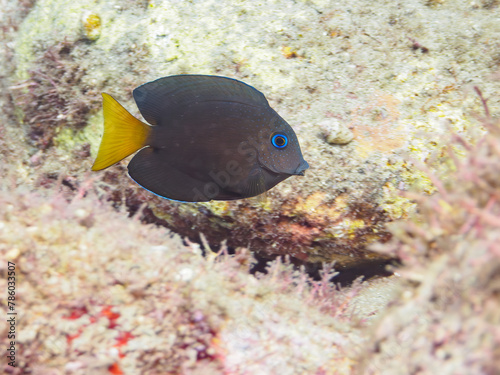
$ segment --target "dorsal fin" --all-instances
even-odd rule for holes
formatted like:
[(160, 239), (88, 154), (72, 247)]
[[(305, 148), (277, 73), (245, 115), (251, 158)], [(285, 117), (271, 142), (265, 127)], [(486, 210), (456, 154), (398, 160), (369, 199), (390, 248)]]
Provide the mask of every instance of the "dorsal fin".
[(176, 75), (162, 78), (142, 85), (137, 88), (133, 91), (133, 96), (142, 115), (149, 124), (156, 125), (160, 125), (173, 115), (177, 113), (182, 113), (183, 107), (202, 102), (213, 101), (235, 102), (255, 106), (269, 106), (268, 102), (263, 94), (251, 86), (237, 80), (225, 77), (205, 75)]

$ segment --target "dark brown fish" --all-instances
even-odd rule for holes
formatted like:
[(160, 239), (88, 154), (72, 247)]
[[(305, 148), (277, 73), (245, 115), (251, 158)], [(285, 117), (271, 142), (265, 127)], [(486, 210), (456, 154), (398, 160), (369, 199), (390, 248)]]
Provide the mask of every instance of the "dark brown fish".
[(104, 133), (96, 160), (92, 168), (94, 171), (106, 168), (139, 150), (129, 163), (128, 169), (130, 177), (144, 188), (162, 197), (179, 201), (196, 202), (215, 200), (232, 200), (256, 196), (270, 189), (280, 182), (293, 175), (303, 175), (309, 165), (303, 158), (295, 132), (269, 105), (263, 94), (245, 83), (225, 77), (198, 75), (177, 75), (158, 79), (140, 86), (133, 91), (133, 96), (142, 115), (151, 126), (138, 120), (130, 114), (111, 96), (103, 93)]

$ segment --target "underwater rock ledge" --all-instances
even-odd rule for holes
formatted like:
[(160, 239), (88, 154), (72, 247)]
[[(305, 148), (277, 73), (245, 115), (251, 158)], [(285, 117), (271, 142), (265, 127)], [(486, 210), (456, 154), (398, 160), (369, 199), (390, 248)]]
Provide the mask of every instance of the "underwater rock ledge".
[[(73, 195), (91, 177), (101, 198), (119, 205), (125, 201), (132, 213), (144, 202), (150, 219), (194, 240), (201, 231), (214, 247), (227, 238), (229, 247), (247, 247), (266, 256), (289, 254), (301, 262), (335, 261), (342, 267), (384, 264), (388, 257), (368, 250), (369, 244), (386, 241), (391, 237), (384, 224), (410, 216), (416, 205), (398, 193), (409, 190), (430, 193), (435, 190), (427, 176), (406, 160), (417, 159), (439, 174), (448, 174), (449, 162), (443, 152), (448, 146), (450, 132), (456, 131), (473, 140), (483, 131), (473, 115), (481, 110), (479, 99), (467, 90), (471, 82), (480, 82), (486, 96), (498, 89), (498, 83), (488, 78), (495, 69), (495, 35), (500, 35), (499, 24), (492, 21), (490, 8), (462, 3), (382, 2), (363, 1), (355, 6), (318, 0), (311, 2), (276, 1), (266, 5), (267, 11), (254, 2), (237, 2), (230, 10), (221, 2), (175, 2), (122, 3), (118, 9), (107, 1), (42, 0), (35, 2), (27, 16), (20, 21), (13, 52), (16, 69), (9, 78), (18, 118), (28, 140), (29, 162), (18, 166), (35, 186), (51, 187), (60, 179)], [(88, 172), (97, 150), (102, 128), (99, 92), (115, 94), (134, 115), (138, 114), (130, 93), (134, 87), (162, 76), (187, 73), (214, 74), (238, 78), (263, 92), (280, 115), (293, 126), (302, 145), (304, 156), (311, 166), (305, 177), (283, 182), (269, 192), (270, 202), (266, 206), (252, 201), (181, 204), (161, 200), (138, 188), (127, 177), (122, 164), (98, 175), (89, 176)], [(492, 109), (498, 108), (498, 101), (489, 102)], [(203, 23), (196, 22), (202, 13)], [(477, 23), (485, 26), (477, 31)]]

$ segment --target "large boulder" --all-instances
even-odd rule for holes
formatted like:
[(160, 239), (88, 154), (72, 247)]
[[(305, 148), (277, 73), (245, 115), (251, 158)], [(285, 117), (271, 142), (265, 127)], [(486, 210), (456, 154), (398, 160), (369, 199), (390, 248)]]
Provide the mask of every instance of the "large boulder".
[[(428, 177), (414, 166), (412, 159), (426, 164), (432, 172), (445, 173), (450, 166), (442, 151), (448, 147), (448, 133), (457, 131), (472, 140), (481, 130), (473, 114), (481, 111), (480, 102), (471, 87), (479, 84), (486, 96), (498, 90), (498, 83), (488, 78), (498, 67), (497, 43), (500, 25), (491, 14), (498, 11), (487, 2), (475, 4), (431, 1), (333, 3), (329, 1), (232, 2), (230, 7), (224, 2), (130, 2), (115, 4), (107, 1), (39, 0), (20, 23), (12, 52), (16, 70), (9, 72), (10, 85), (19, 118), (29, 143), (29, 162), (21, 165), (27, 180), (39, 187), (62, 181), (62, 187), (77, 192), (89, 178), (100, 195), (118, 205), (124, 202), (133, 213), (145, 202), (145, 217), (196, 241), (201, 231), (212, 245), (225, 240), (230, 247), (244, 246), (265, 256), (288, 254), (300, 262), (337, 261), (338, 266), (374, 267), (388, 259), (366, 249), (369, 243), (390, 239), (385, 223), (409, 216), (415, 205), (398, 193), (411, 189), (430, 194), (434, 189)], [(104, 172), (88, 174), (102, 135), (102, 115), (99, 92), (114, 94), (135, 116), (140, 116), (130, 94), (139, 85), (162, 76), (185, 73), (216, 74), (241, 79), (265, 93), (273, 108), (294, 127), (310, 167), (304, 178), (292, 177), (270, 191), (268, 202), (256, 200), (186, 204), (161, 199), (140, 188), (126, 177), (126, 160)], [(492, 110), (499, 104), (490, 102)]]

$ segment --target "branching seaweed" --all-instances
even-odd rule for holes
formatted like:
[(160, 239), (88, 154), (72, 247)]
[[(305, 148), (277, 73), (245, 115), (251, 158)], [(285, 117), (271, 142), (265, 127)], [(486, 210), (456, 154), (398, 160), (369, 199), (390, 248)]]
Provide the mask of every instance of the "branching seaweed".
[(463, 160), (453, 153), (452, 147), (448, 148), (449, 156), (454, 162), (456, 171), (445, 180), (430, 176), (439, 190), (432, 196), (411, 195), (418, 202), (420, 214), (414, 221), (393, 225), (394, 240), (389, 245), (381, 246), (380, 249), (403, 260), (405, 267), (397, 272), (413, 284), (414, 288), (407, 291), (406, 296), (389, 309), (378, 324), (359, 370), (359, 374), (392, 374), (411, 373), (432, 374), (438, 367), (442, 374), (470, 373), (497, 374), (500, 367), (500, 301), (500, 185), (500, 122), (492, 117), (485, 99), (480, 90), (476, 89), (485, 110), (485, 117), (480, 120), (488, 132), (477, 144), (469, 144), (462, 136), (454, 135), (454, 141), (468, 152)]
[(45, 149), (51, 146), (59, 128), (64, 125), (79, 128), (83, 127), (86, 123), (87, 115), (98, 101), (97, 92), (83, 84), (82, 79), (86, 73), (73, 57), (72, 52), (75, 45), (65, 41), (48, 48), (35, 64), (33, 69), (29, 71), (30, 78), (12, 88), (15, 95), (15, 103), (23, 111), (23, 121), (27, 125), (28, 139), (37, 147)]

